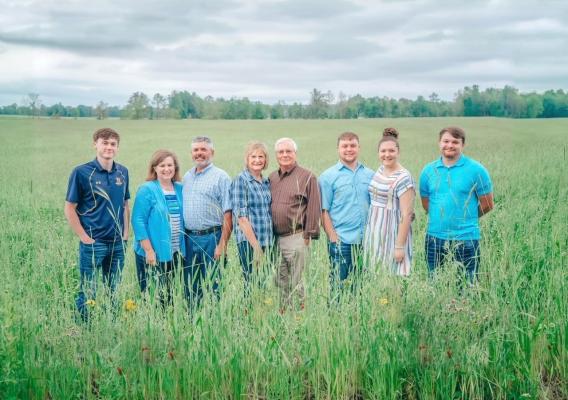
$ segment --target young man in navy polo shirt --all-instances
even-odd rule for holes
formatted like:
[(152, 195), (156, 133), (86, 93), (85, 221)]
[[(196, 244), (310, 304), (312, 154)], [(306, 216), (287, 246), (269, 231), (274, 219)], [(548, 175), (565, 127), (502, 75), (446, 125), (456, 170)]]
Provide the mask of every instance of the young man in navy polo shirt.
[(428, 225), (425, 243), (426, 256), (430, 277), (447, 256), (451, 256), (465, 268), (465, 276), (469, 285), (475, 282), (479, 265), (479, 241), (480, 237), (479, 218), (493, 209), (493, 187), (488, 171), (478, 162), (462, 154), (465, 143), (465, 131), (458, 127), (446, 127), (439, 132), (439, 146), (442, 157), (425, 166), (420, 177), (420, 192), (422, 204), (428, 215)]
[(110, 288), (112, 294), (119, 282), (124, 263), (124, 249), (128, 234), (129, 208), (128, 201), (130, 197), (128, 169), (114, 161), (119, 145), (120, 138), (117, 132), (109, 128), (101, 128), (93, 134), (94, 147), (96, 151), (96, 158), (92, 161), (76, 167), (70, 175), (64, 211), (69, 224), (80, 240), (79, 255), (80, 289), (76, 299), (77, 308), (83, 320), (88, 320), (87, 307), (95, 302), (97, 270), (102, 269), (103, 282)]

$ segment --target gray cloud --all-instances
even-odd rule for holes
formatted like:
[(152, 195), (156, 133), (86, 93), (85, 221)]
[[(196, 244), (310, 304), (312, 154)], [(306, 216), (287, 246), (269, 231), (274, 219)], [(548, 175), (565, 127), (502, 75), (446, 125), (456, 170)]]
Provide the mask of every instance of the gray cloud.
[(173, 89), (193, 90), (204, 96), (243, 96), (264, 101), (306, 101), (311, 88), (354, 94), (414, 97), (435, 92), (449, 99), (465, 85), (478, 84), (483, 87), (510, 84), (522, 90), (540, 90), (568, 87), (568, 74), (564, 71), (568, 58), (568, 7), (565, 2), (509, 1), (504, 0), (459, 2), (430, 0), (377, 2), (364, 0), (340, 1), (308, 0), (279, 1), (165, 1), (159, 4), (148, 1), (99, 1), (87, 8), (83, 2), (46, 0), (6, 3), (0, 18), (0, 105), (18, 101), (29, 91), (38, 91), (44, 98), (71, 104), (79, 102), (94, 104), (101, 99), (113, 103), (124, 103), (133, 91), (169, 93)]

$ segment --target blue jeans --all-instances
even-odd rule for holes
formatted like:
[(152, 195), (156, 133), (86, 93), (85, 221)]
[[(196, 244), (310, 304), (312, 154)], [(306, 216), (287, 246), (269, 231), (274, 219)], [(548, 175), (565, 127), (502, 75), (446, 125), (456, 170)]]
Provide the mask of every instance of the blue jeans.
[(76, 305), (81, 317), (84, 322), (88, 320), (87, 300), (95, 300), (96, 296), (97, 270), (101, 269), (102, 273), (103, 283), (110, 289), (111, 295), (115, 292), (117, 286), (120, 280), (124, 264), (124, 251), (125, 243), (121, 240), (109, 243), (96, 241), (95, 243), (86, 245), (80, 241), (79, 255), (80, 290), (76, 299)]
[[(350, 275), (354, 275), (359, 263), (358, 262), (361, 254), (362, 248), (360, 244), (353, 244), (328, 242), (328, 252), (331, 265), (330, 272), (330, 286), (332, 291), (342, 287), (344, 282)], [(352, 279), (356, 279), (356, 276), (352, 276)]]
[(203, 296), (203, 289), (210, 287), (215, 295), (218, 297), (218, 288), (221, 275), (219, 265), (219, 260), (214, 260), (214, 252), (216, 247), (220, 240), (221, 234), (221, 230), (212, 233), (203, 235), (192, 235), (187, 232), (185, 236), (187, 257), (185, 260), (183, 278), (184, 276), (185, 295), (191, 309), (200, 304)]
[(430, 279), (434, 276), (435, 270), (443, 264), (447, 258), (452, 258), (459, 263), (462, 273), (465, 272), (465, 277), (468, 284), (473, 284), (477, 279), (480, 257), (479, 244), (479, 240), (448, 240), (437, 238), (427, 234), (425, 241), (425, 247), (426, 259), (428, 266)]
[(183, 258), (179, 252), (174, 253), (171, 261), (161, 262), (154, 266), (150, 266), (146, 264), (145, 257), (135, 253), (136, 265), (136, 270), (141, 292), (144, 293), (147, 289), (149, 272), (152, 272), (157, 277), (157, 284), (159, 292), (159, 296), (162, 307), (164, 307), (172, 303), (172, 293), (175, 274), (181, 259), (183, 264)]
[[(252, 247), (248, 241), (245, 240), (237, 244), (239, 259), (242, 268), (243, 276), (245, 283), (245, 294), (248, 294), (250, 290), (250, 283), (252, 280), (256, 280), (258, 285), (262, 287), (262, 283), (258, 274), (253, 275), (254, 265), (253, 267), (254, 259), (254, 252)], [(261, 246), (263, 252), (268, 258), (270, 261), (272, 254), (272, 246)], [(267, 266), (262, 265), (263, 270)]]

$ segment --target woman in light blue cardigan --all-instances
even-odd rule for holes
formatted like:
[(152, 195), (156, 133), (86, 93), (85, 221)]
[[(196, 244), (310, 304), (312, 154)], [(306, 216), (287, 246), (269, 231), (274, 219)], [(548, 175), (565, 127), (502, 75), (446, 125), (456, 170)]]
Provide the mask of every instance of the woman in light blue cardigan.
[(136, 254), (136, 261), (137, 275), (142, 294), (147, 290), (147, 281), (150, 270), (156, 274), (162, 307), (172, 303), (172, 285), (177, 265), (182, 265), (185, 254), (185, 247), (183, 221), (182, 186), (180, 182), (179, 164), (175, 153), (165, 150), (158, 150), (153, 154), (149, 167), (146, 182), (139, 187), (135, 200), (132, 212), (132, 223), (135, 239), (134, 250)]

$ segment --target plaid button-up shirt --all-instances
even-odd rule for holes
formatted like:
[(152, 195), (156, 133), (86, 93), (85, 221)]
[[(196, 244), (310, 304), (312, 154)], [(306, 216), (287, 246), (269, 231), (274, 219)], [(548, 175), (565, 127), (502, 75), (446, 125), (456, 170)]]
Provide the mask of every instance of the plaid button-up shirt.
[(269, 183), (268, 179), (264, 179), (260, 182), (253, 177), (246, 168), (242, 173), (237, 176), (232, 183), (231, 188), (231, 200), (233, 213), (234, 229), (237, 243), (247, 240), (244, 234), (238, 224), (238, 218), (243, 217), (248, 218), (259, 244), (264, 247), (272, 244), (273, 238), (273, 229), (271, 213), (271, 196)]

